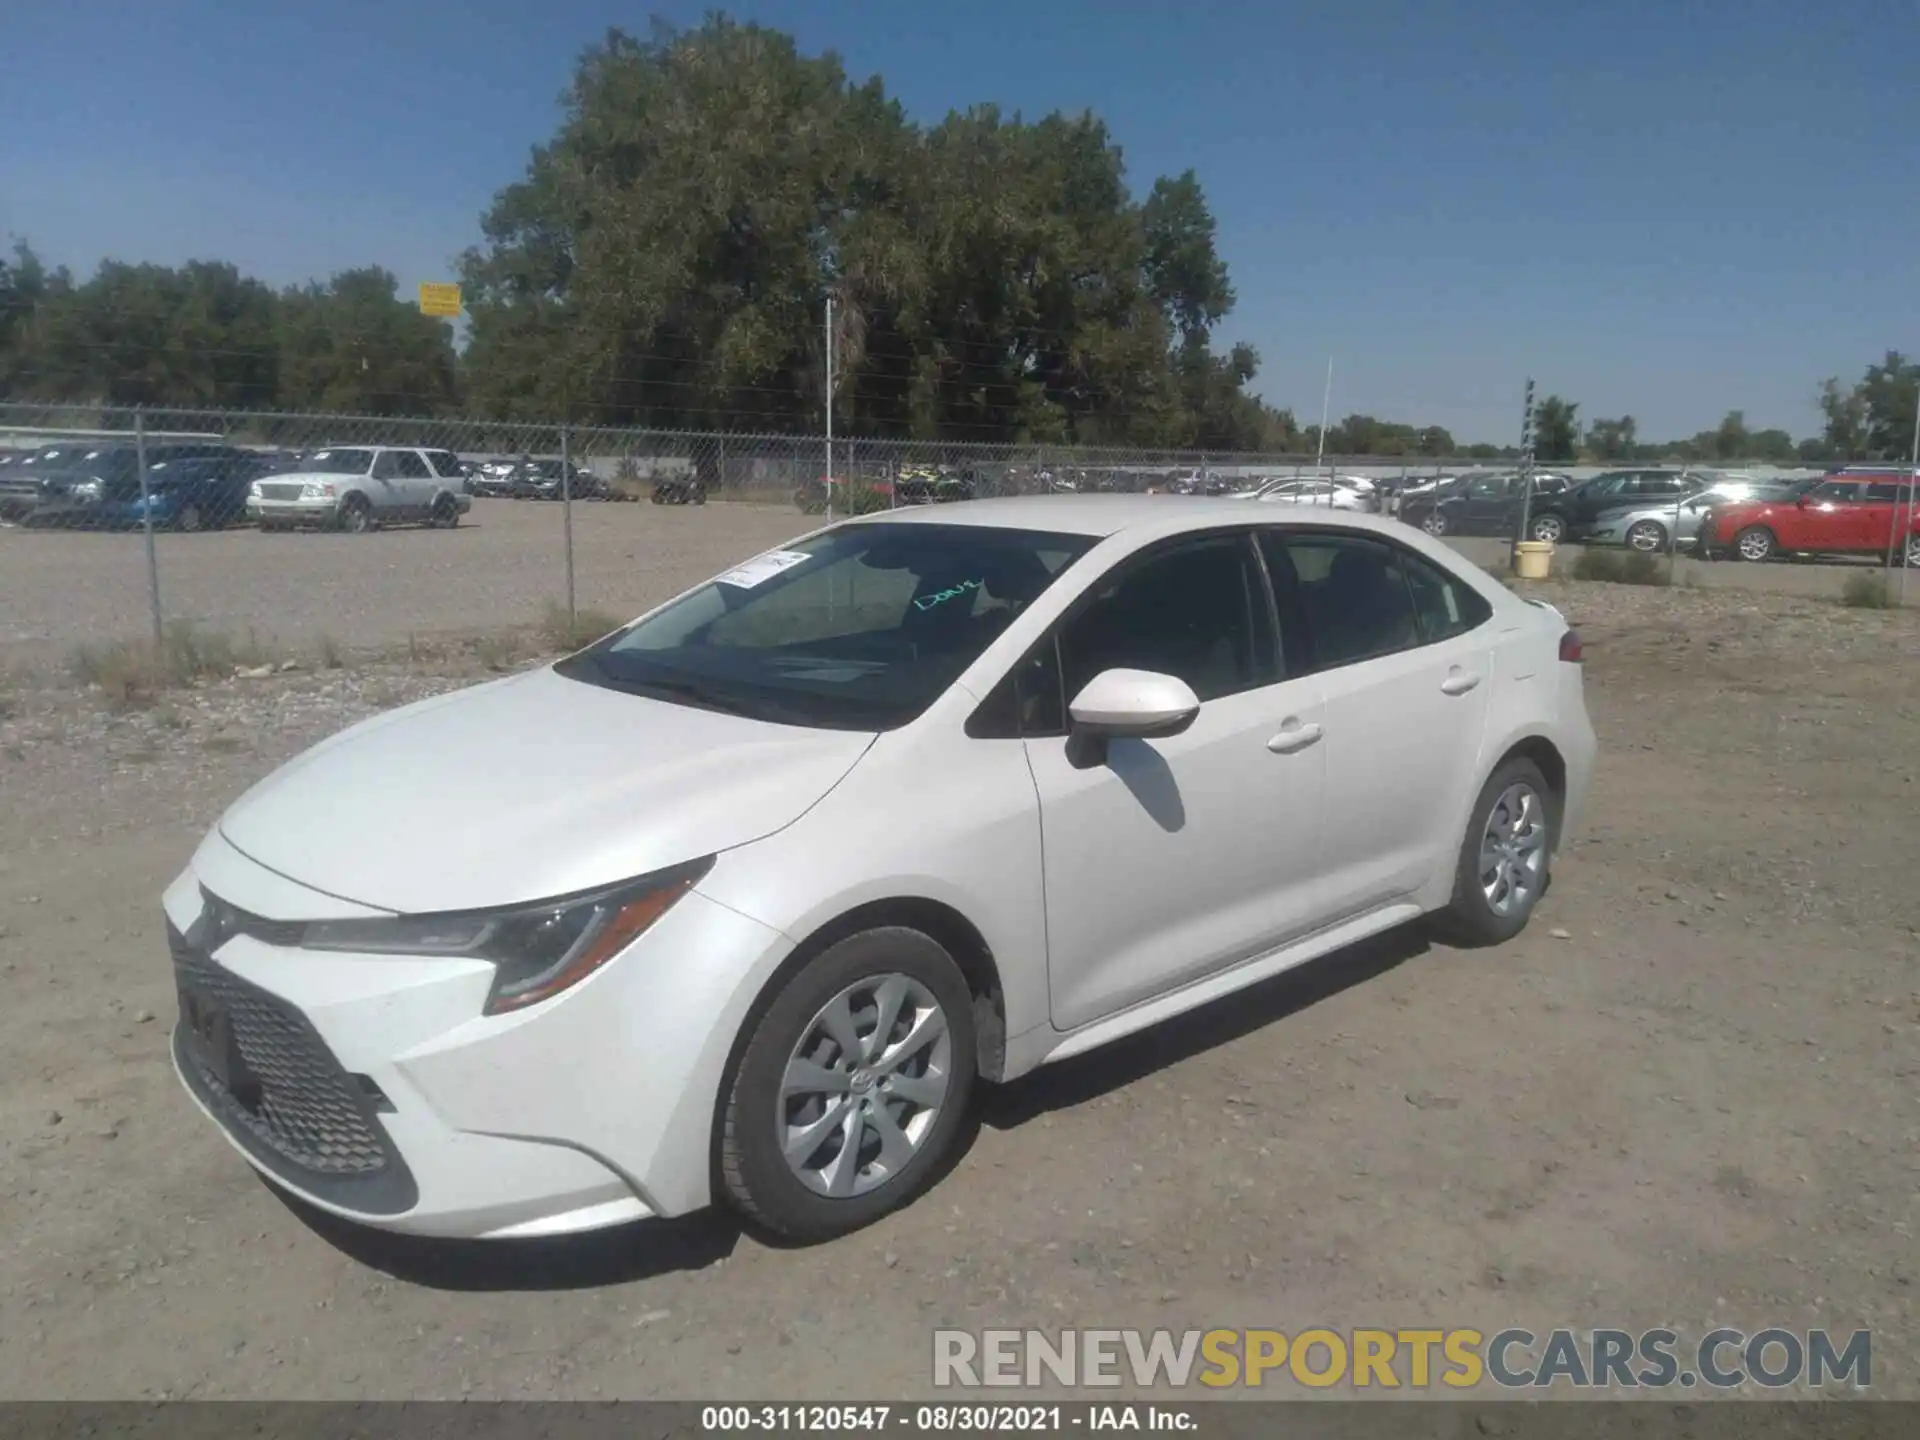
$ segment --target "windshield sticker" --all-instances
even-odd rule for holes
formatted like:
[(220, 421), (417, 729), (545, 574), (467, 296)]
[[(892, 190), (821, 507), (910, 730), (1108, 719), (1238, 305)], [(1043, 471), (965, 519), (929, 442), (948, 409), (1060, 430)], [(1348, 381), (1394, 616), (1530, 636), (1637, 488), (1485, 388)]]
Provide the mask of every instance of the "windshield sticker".
[(806, 552), (774, 550), (757, 557), (717, 577), (716, 583), (743, 589), (754, 588), (786, 570), (811, 558)]
[(913, 603), (916, 610), (925, 611), (951, 600), (968, 594), (979, 589), (984, 582), (980, 579), (970, 579), (938, 592), (915, 599)]

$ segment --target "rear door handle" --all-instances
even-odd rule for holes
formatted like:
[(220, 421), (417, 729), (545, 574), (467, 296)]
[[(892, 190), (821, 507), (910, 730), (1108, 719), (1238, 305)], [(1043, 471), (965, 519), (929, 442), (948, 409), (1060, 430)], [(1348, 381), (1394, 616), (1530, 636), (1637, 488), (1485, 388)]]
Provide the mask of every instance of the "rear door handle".
[(1461, 672), (1455, 672), (1448, 675), (1440, 687), (1444, 693), (1450, 696), (1457, 696), (1465, 694), (1477, 686), (1481, 679), (1480, 675)]
[(1290, 754), (1306, 748), (1319, 741), (1323, 735), (1323, 727), (1317, 723), (1303, 725), (1296, 722), (1289, 722), (1267, 742), (1267, 748), (1275, 754)]

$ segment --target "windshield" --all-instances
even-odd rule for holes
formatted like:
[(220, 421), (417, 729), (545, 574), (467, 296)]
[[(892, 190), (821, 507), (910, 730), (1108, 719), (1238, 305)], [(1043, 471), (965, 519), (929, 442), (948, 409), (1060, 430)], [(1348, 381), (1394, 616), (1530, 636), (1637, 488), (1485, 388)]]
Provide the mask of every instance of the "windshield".
[(324, 450), (316, 452), (303, 461), (299, 469), (308, 473), (358, 475), (367, 473), (371, 468), (374, 452), (368, 449), (355, 448)]
[(749, 560), (643, 622), (617, 633), (556, 666), (560, 674), (588, 683), (784, 724), (836, 729), (885, 730), (906, 724), (926, 709), (1067, 566), (1095, 542), (1088, 537), (952, 524), (867, 523), (844, 526)]

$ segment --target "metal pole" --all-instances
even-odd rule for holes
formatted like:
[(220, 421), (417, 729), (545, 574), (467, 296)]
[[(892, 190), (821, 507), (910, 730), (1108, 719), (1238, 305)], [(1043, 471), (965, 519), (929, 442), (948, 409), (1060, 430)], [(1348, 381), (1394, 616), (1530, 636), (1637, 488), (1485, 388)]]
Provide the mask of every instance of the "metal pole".
[(135, 410), (136, 459), (141, 492), (145, 552), (149, 583), (149, 598), (155, 662), (159, 664), (164, 645), (162, 611), (151, 505), (150, 483), (145, 440), (144, 407), (137, 406)]
[(831, 524), (833, 517), (833, 417), (834, 365), (833, 302), (830, 295), (825, 304), (825, 425), (826, 519)]
[(1904, 608), (1907, 572), (1911, 567), (1904, 548), (1907, 544), (1906, 531), (1911, 529), (1915, 511), (1916, 487), (1920, 485), (1920, 378), (1916, 379), (1915, 422), (1908, 474), (1904, 478), (1904, 491), (1906, 498), (1906, 525), (1899, 524), (1900, 506), (1895, 504), (1896, 538), (1903, 548), (1898, 589), (1897, 603)]
[(1517, 570), (1519, 561), (1517, 545), (1527, 539), (1530, 522), (1530, 513), (1533, 496), (1533, 445), (1534, 381), (1530, 376), (1526, 381), (1524, 394), (1521, 467), (1521, 506), (1518, 530), (1512, 555), (1512, 567)]
[(1318, 437), (1318, 452), (1316, 458), (1316, 478), (1320, 477), (1326, 449), (1326, 437), (1329, 420), (1331, 387), (1333, 379), (1334, 361), (1330, 356), (1328, 363)]
[(563, 421), (560, 431), (561, 476), (565, 549), (567, 607), (569, 619), (569, 648), (574, 640), (573, 632), (577, 624), (574, 542), (571, 503), (570, 427)]

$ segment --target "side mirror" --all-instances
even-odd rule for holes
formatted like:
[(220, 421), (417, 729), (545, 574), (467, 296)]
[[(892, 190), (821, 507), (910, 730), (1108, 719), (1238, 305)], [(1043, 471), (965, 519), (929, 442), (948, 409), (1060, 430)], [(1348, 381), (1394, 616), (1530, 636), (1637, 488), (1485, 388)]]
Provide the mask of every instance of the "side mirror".
[(1078, 769), (1105, 763), (1109, 741), (1122, 738), (1157, 738), (1177, 735), (1189, 728), (1199, 712), (1201, 703), (1191, 687), (1177, 677), (1155, 672), (1120, 668), (1102, 671), (1081, 690), (1068, 707), (1071, 721), (1067, 752), (1068, 760)]
[(1809, 506), (1809, 496), (1804, 493), (1796, 498), (1796, 507), (1803, 510)]

